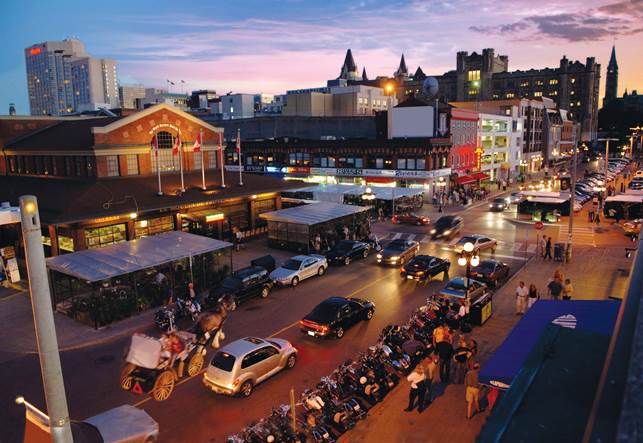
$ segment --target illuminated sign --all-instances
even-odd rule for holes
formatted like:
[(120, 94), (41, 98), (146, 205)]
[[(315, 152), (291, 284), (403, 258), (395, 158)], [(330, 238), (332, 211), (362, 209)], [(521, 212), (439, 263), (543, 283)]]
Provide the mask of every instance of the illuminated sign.
[(225, 216), (224, 215), (223, 213), (214, 213), (212, 214), (206, 215), (205, 219), (206, 223), (214, 222), (223, 220)]
[(476, 169), (479, 170), (480, 170), (481, 166), (481, 158), (484, 151), (482, 148), (483, 147), (477, 147), (474, 152), (475, 152), (476, 165)]
[(180, 134), (181, 132), (179, 128), (171, 124), (167, 123), (162, 123), (157, 125), (156, 125), (150, 129), (149, 134), (152, 135), (160, 129), (163, 128), (168, 128), (172, 129), (178, 133)]
[(33, 56), (36, 55), (41, 54), (42, 50), (40, 47), (29, 48), (29, 55)]

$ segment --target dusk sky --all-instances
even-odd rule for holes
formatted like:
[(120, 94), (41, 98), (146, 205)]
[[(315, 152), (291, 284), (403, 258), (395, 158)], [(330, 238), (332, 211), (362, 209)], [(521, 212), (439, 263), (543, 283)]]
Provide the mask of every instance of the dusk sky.
[(83, 1), (3, 0), (0, 18), (1, 51), (0, 64), (0, 114), (7, 114), (9, 101), (16, 103), (19, 114), (29, 114), (23, 48), (35, 43), (72, 37), (81, 38), (91, 56), (117, 59), (121, 83), (142, 83), (148, 86), (165, 87), (166, 78), (176, 82), (175, 92), (180, 92), (179, 80), (186, 81), (186, 91), (201, 88), (214, 89), (218, 92), (283, 93), (287, 89), (322, 86), (327, 79), (337, 77), (347, 48), (351, 48), (360, 71), (365, 66), (369, 77), (393, 74), (403, 52), (412, 73), (419, 64), (428, 75), (455, 69), (456, 51), (478, 51), (491, 46), (499, 54), (508, 54), (510, 70), (558, 66), (561, 56), (584, 62), (587, 56), (593, 56), (602, 64), (601, 97), (604, 86), (604, 73), (614, 41), (620, 70), (619, 91), (637, 89), (643, 94), (643, 0), (617, 1), (583, 0), (514, 0), (503, 2), (489, 0), (415, 1), (372, 0), (342, 1), (335, 0), (313, 1), (293, 0), (271, 1), (172, 1), (148, 0), (96, 2)]

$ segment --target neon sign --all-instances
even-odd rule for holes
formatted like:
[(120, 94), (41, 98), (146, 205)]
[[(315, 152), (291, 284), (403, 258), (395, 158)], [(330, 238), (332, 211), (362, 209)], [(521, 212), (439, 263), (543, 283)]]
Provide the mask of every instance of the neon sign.
[(476, 147), (475, 151), (476, 167), (477, 170), (480, 170), (481, 166), (481, 158), (484, 151), (482, 148), (483, 147)]

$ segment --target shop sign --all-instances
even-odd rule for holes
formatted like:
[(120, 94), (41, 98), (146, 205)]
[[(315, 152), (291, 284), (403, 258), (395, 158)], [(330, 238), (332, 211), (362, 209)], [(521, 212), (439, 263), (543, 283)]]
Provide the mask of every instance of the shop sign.
[(363, 174), (363, 170), (361, 169), (345, 168), (337, 168), (337, 175), (350, 176), (362, 176)]
[(376, 177), (396, 177), (395, 170), (379, 169), (364, 169), (363, 171), (363, 175), (367, 177), (369, 176)]
[(281, 172), (286, 173), (305, 174), (309, 174), (311, 168), (307, 167), (300, 167), (294, 166), (296, 167), (285, 167), (281, 168)]
[(258, 172), (262, 173), (265, 171), (265, 167), (264, 166), (252, 165), (247, 165), (243, 168), (248, 172)]
[(214, 214), (209, 214), (205, 216), (205, 222), (208, 223), (219, 221), (223, 220), (225, 216), (224, 215), (223, 213), (212, 213)]
[(479, 146), (475, 148), (474, 154), (475, 152), (476, 165), (476, 169), (479, 170), (480, 170), (481, 166), (481, 161), (482, 155), (484, 151), (482, 147)]
[(177, 133), (181, 133), (180, 129), (174, 125), (167, 123), (163, 123), (156, 125), (149, 130), (147, 134), (152, 135), (155, 133), (160, 129), (167, 128), (169, 128), (177, 132)]
[(225, 165), (225, 170), (231, 172), (238, 172), (241, 170), (241, 166), (237, 165)]

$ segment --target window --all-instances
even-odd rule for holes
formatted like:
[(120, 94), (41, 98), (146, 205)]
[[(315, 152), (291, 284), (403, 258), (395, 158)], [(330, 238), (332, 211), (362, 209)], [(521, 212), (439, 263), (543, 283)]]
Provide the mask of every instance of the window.
[(538, 86), (542, 86), (544, 83), (542, 79), (538, 79), (535, 81), (535, 85)]
[(397, 169), (406, 169), (406, 159), (404, 158), (398, 158), (397, 161)]
[(159, 217), (151, 219), (145, 220), (137, 220), (135, 224), (136, 238), (157, 234), (174, 230), (174, 217), (170, 215), (170, 216)]
[(107, 176), (109, 177), (120, 176), (118, 157), (117, 155), (109, 155), (111, 156), (106, 156), (107, 168)]
[(74, 156), (75, 164), (75, 174), (76, 176), (80, 176), (84, 175), (84, 157), (76, 156), (75, 158)]
[(473, 81), (479, 81), (480, 79), (480, 70), (472, 70), (468, 71), (468, 81), (472, 82)]
[[(205, 155), (207, 156), (208, 162), (208, 169), (216, 169), (217, 165), (217, 155), (218, 151), (212, 150), (210, 151), (205, 151)], [(198, 155), (194, 158), (199, 157), (198, 164), (198, 169), (201, 169), (201, 157), (202, 156)], [(195, 168), (197, 162), (195, 160)]]
[(512, 92), (508, 92), (507, 94), (506, 92), (506, 98), (514, 98), (515, 96), (516, 95)]
[(529, 87), (529, 81), (527, 80), (525, 80), (520, 83), (520, 87)]
[(152, 162), (152, 172), (157, 172), (157, 163), (161, 172), (175, 171), (179, 170), (180, 165), (178, 159), (179, 155), (172, 155), (172, 149), (174, 142), (174, 137), (169, 132), (161, 131), (156, 134), (158, 147), (158, 159), (157, 159), (153, 150), (153, 140), (151, 141), (152, 153), (151, 164)]
[(542, 91), (535, 91), (534, 94), (535, 97), (542, 97), (543, 94)]
[(89, 249), (101, 247), (126, 241), (126, 224), (118, 224), (116, 225), (90, 229), (85, 229), (85, 235), (87, 246)]
[(549, 85), (557, 85), (558, 83), (558, 79), (550, 79), (549, 81)]
[(139, 173), (138, 155), (136, 154), (127, 154), (126, 157), (127, 171), (127, 175), (138, 175)]
[(426, 159), (423, 157), (421, 158), (416, 159), (416, 169), (419, 170), (425, 170), (426, 168)]

